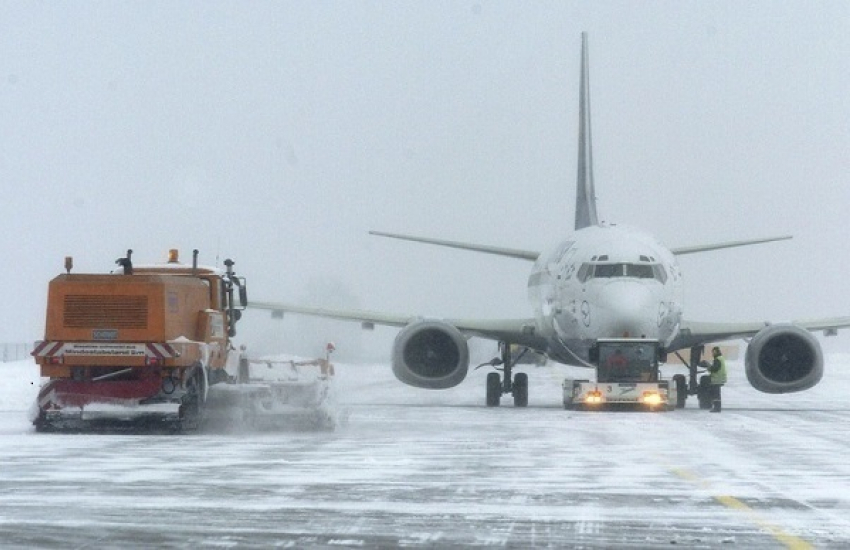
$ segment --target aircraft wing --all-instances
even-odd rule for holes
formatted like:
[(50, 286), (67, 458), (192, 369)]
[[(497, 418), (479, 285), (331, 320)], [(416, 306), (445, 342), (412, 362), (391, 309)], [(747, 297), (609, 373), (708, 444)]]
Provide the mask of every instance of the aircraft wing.
[[(537, 251), (527, 250), (461, 242), (378, 231), (370, 231), (368, 234), (402, 240), (473, 251), (532, 261), (536, 260), (541, 253)], [(670, 249), (673, 254), (678, 256), (730, 248), (759, 244), (791, 239), (792, 235), (781, 236), (722, 242), (691, 246), (672, 248)], [(585, 195), (580, 195), (579, 204), (583, 201)], [(591, 217), (595, 220), (595, 210)], [(592, 193), (592, 180), (589, 184)]]
[(461, 242), (399, 234), (376, 231), (370, 231), (369, 234), (379, 236), (402, 240), (473, 251), (526, 260), (535, 261), (541, 253), (537, 251), (525, 250)]
[[(765, 322), (734, 323), (698, 322), (683, 321), (678, 334), (669, 347), (669, 351), (674, 351), (700, 345), (727, 340), (752, 337), (761, 330), (773, 323)], [(793, 321), (789, 323), (811, 331), (827, 331), (850, 327), (850, 317), (835, 317), (831, 318)]]
[[(535, 320), (531, 318), (524, 319), (441, 319), (447, 323), (453, 325), (465, 335), (500, 341), (506, 341), (529, 347), (542, 352), (546, 352), (546, 340), (537, 333)], [(301, 306), (292, 304), (269, 302), (258, 302), (253, 300), (248, 303), (248, 308), (268, 310), (275, 312), (300, 314), (354, 322), (359, 322), (364, 325), (374, 324), (387, 326), (402, 327), (422, 317), (361, 310), (341, 310)]]
[(778, 241), (792, 239), (793, 237), (789, 235), (784, 236), (770, 237), (736, 241), (731, 241), (709, 244), (685, 247), (671, 248), (670, 251), (676, 256), (716, 250)]

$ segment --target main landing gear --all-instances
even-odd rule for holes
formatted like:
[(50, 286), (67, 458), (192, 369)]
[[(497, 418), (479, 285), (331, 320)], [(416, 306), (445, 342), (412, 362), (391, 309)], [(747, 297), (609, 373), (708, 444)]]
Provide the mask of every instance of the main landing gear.
[(490, 365), (501, 371), (502, 375), (497, 372), (488, 373), (486, 384), (486, 406), (495, 407), (500, 405), (501, 395), (512, 393), (515, 407), (526, 407), (528, 403), (528, 377), (526, 373), (518, 373), (512, 378), (512, 369), (521, 356), (515, 358), (512, 356), (510, 344), (500, 341), (499, 346), (501, 358), (495, 358), (489, 362), (478, 366)]
[[(690, 348), (690, 357), (687, 363), (689, 370), (689, 375), (686, 381), (685, 375), (679, 374), (673, 376), (673, 380), (677, 388), (677, 408), (684, 408), (687, 395), (696, 395), (700, 409), (711, 409), (710, 381), (710, 375), (697, 376), (702, 372), (697, 369), (702, 367), (702, 355), (705, 347), (701, 345)], [(679, 356), (682, 361), (685, 362), (683, 358)]]

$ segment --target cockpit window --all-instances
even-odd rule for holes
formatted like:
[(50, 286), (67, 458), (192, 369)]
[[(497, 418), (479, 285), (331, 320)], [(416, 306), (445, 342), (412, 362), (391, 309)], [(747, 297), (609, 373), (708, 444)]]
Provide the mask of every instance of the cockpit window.
[(626, 276), (628, 277), (643, 278), (654, 278), (654, 274), (651, 265), (647, 264), (624, 264)]
[(582, 264), (578, 272), (577, 277), (581, 282), (596, 278), (618, 278), (623, 277), (627, 278), (650, 279), (655, 279), (663, 284), (666, 283), (667, 277), (666, 271), (663, 266), (659, 264), (641, 263), (605, 263), (591, 262)]
[(665, 284), (667, 280), (667, 275), (666, 271), (662, 265), (658, 264), (652, 265), (654, 277), (658, 280), (663, 284)]
[(624, 264), (597, 264), (594, 269), (593, 274), (595, 278), (609, 278), (624, 276)]

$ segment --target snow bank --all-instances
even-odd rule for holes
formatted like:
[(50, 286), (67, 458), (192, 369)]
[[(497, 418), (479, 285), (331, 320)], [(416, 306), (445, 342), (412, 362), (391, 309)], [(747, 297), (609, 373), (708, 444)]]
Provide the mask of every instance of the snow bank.
[(33, 359), (19, 361), (0, 363), (0, 412), (19, 411), (28, 411), (37, 396), (41, 381), (38, 368)]

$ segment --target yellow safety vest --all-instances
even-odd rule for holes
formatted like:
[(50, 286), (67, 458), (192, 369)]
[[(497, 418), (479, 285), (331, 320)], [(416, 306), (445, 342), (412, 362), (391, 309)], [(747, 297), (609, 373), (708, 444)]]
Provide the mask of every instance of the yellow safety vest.
[(724, 357), (721, 355), (715, 358), (715, 361), (719, 361), (721, 367), (716, 371), (710, 373), (711, 381), (711, 385), (721, 385), (727, 383), (727, 376), (726, 361)]

